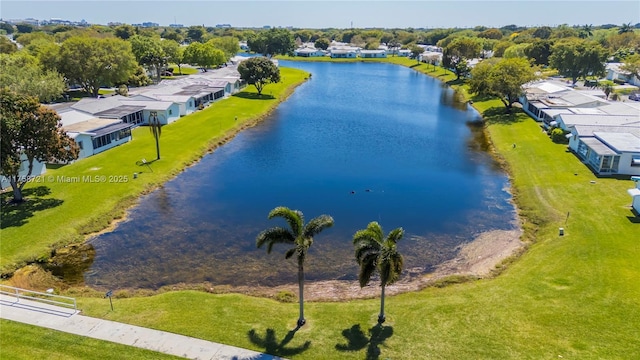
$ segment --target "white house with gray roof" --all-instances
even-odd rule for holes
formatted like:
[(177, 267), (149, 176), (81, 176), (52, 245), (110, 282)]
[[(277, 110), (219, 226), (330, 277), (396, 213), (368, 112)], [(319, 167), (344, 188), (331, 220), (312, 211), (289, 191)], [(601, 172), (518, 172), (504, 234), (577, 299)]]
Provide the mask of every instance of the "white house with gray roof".
[(127, 142), (131, 140), (131, 129), (133, 124), (124, 122), (116, 118), (97, 118), (89, 114), (72, 109), (68, 109), (58, 113), (61, 118), (62, 128), (78, 145), (80, 150), (78, 159), (86, 158)]

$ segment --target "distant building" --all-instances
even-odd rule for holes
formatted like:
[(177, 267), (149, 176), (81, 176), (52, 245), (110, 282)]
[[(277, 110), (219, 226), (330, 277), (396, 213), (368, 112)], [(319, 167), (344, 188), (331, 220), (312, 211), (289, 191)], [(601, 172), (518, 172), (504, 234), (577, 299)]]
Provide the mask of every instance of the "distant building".
[(219, 28), (230, 28), (233, 27), (229, 24), (218, 24), (214, 27)]
[(182, 28), (185, 26), (182, 24), (177, 24), (173, 23), (175, 24), (170, 24), (169, 27), (174, 28)]
[(158, 23), (150, 22), (143, 22), (142, 25), (142, 27), (158, 27), (159, 25)]

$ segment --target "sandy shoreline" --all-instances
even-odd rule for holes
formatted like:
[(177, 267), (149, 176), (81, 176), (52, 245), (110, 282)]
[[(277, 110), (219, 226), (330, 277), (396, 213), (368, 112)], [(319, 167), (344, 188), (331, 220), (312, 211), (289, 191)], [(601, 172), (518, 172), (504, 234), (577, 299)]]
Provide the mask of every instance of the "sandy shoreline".
[[(423, 274), (421, 269), (406, 269), (398, 282), (386, 288), (386, 294), (390, 295), (419, 290), (434, 284), (439, 280), (455, 275), (465, 277), (484, 278), (490, 276), (503, 260), (517, 254), (525, 245), (520, 239), (522, 232), (519, 228), (514, 230), (496, 230), (483, 233), (476, 237), (473, 241), (460, 246), (456, 257), (439, 265), (433, 273)], [(380, 293), (378, 282), (374, 279), (368, 287), (360, 288), (358, 281), (328, 280), (329, 281), (309, 282), (305, 283), (305, 301), (338, 301), (378, 297)], [(287, 291), (297, 295), (298, 291), (297, 283), (272, 287), (262, 287), (248, 286), (232, 287), (228, 289), (229, 292), (242, 293), (257, 296), (275, 297), (280, 292)]]

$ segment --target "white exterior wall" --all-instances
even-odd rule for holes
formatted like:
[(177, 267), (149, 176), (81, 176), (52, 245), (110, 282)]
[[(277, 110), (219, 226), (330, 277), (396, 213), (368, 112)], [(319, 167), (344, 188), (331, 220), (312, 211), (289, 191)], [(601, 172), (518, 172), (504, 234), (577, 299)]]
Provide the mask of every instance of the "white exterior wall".
[[(150, 113), (154, 111), (157, 113), (158, 119), (162, 125), (166, 125), (171, 123), (179, 119), (180, 115), (180, 109), (178, 104), (174, 103), (166, 110), (143, 110), (143, 124), (149, 125)], [(171, 115), (169, 115), (169, 110), (171, 110)]]
[(131, 136), (127, 137), (114, 141), (107, 145), (94, 150), (93, 155), (97, 154), (105, 151), (114, 147), (122, 144), (127, 142), (131, 140)]
[(635, 196), (631, 199), (633, 199), (632, 204), (633, 209), (637, 212), (640, 213), (640, 196)]
[(580, 142), (580, 137), (574, 133), (572, 131), (572, 135), (570, 139), (569, 140), (569, 148), (575, 152), (579, 151), (578, 150), (578, 146)]
[(636, 176), (640, 175), (640, 166), (631, 166), (632, 156), (640, 157), (640, 153), (620, 153), (620, 159), (618, 167), (618, 174), (620, 174)]

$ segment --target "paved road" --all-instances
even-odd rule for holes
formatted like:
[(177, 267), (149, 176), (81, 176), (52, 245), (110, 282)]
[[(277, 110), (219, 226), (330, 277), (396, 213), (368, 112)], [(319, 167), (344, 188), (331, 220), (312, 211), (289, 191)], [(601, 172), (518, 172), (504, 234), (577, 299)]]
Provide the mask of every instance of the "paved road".
[(69, 308), (55, 306), (5, 295), (0, 295), (0, 318), (74, 334), (142, 348), (191, 359), (230, 360), (277, 360), (281, 358), (253, 351), (194, 338), (162, 331), (79, 315), (79, 312)]

